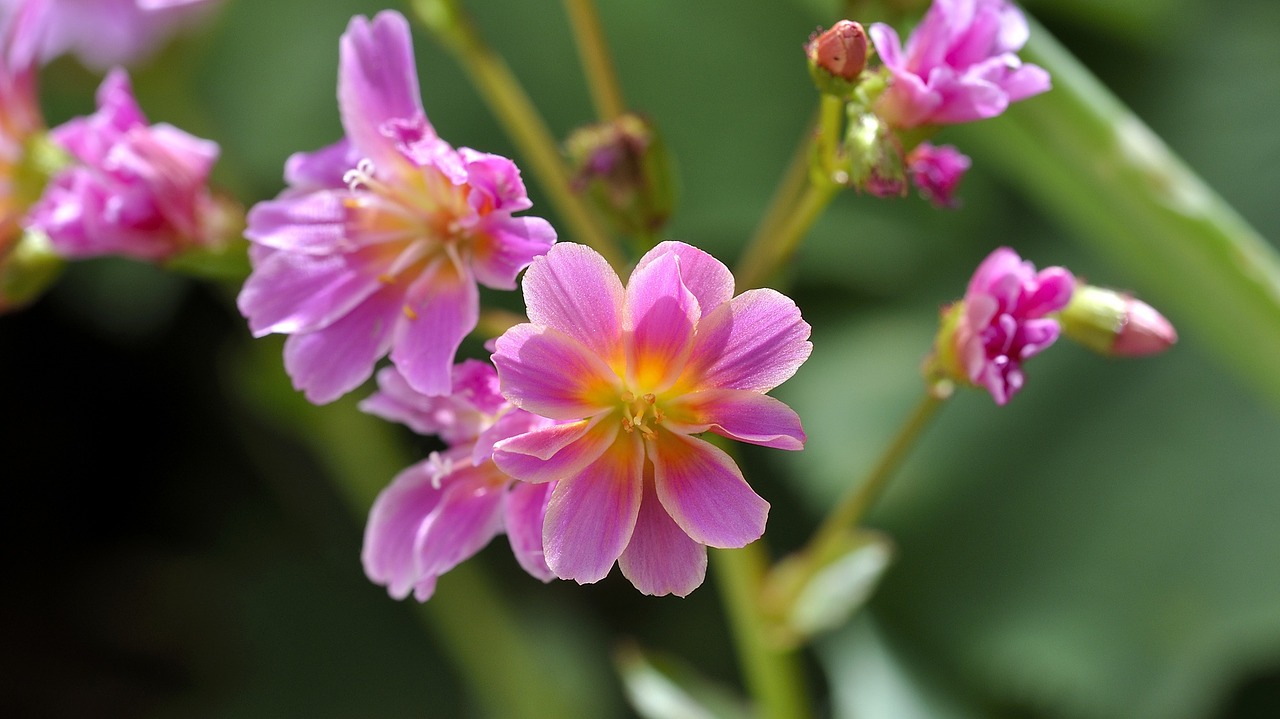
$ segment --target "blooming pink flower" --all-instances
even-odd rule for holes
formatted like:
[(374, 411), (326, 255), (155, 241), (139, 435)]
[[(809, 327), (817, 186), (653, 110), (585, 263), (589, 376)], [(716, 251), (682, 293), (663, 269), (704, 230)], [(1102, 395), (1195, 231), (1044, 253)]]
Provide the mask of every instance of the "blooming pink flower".
[(516, 407), (567, 423), (537, 430), (498, 443), (493, 456), (499, 467), (517, 479), (537, 483), (555, 480), (542, 535), (548, 565), (557, 576), (588, 584), (606, 576), (614, 562), (642, 593), (686, 595), (703, 582), (707, 547), (741, 548), (763, 534), (769, 505), (747, 485), (737, 465), (724, 451), (693, 435), (707, 431), (742, 441), (789, 450), (801, 450), (805, 437), (798, 416), (785, 404), (764, 394), (791, 376), (810, 354), (809, 329), (792, 300), (770, 289), (751, 290), (735, 297), (733, 277), (725, 266), (701, 250), (679, 242), (663, 242), (641, 258), (626, 287), (598, 253), (579, 244), (558, 245), (531, 265), (523, 284), (530, 323), (514, 326), (497, 340), (494, 358), (505, 395)]
[(904, 53), (896, 31), (886, 24), (874, 23), (868, 31), (880, 56), (891, 75), (888, 87), (875, 104), (874, 110), (893, 126), (901, 128), (961, 123), (993, 117), (1005, 111), (1007, 105), (1050, 89), (1050, 75), (1039, 66), (1022, 64), (1016, 53), (1028, 40), (1028, 25), (1020, 10), (1006, 0), (935, 0), (924, 18), (908, 39)]
[(936, 146), (924, 141), (907, 155), (908, 172), (913, 183), (924, 197), (938, 208), (951, 208), (956, 206), (954, 192), (964, 174), (971, 166), (970, 159), (951, 145)]
[(988, 390), (998, 405), (1005, 405), (1025, 384), (1021, 363), (1052, 345), (1059, 336), (1060, 326), (1058, 320), (1046, 316), (1064, 308), (1070, 300), (1075, 286), (1075, 279), (1069, 271), (1060, 267), (1050, 267), (1037, 272), (1033, 264), (1023, 260), (1011, 249), (1003, 247), (992, 252), (979, 266), (971, 280), (962, 303), (952, 308), (955, 323), (950, 332), (944, 331), (939, 350), (946, 357), (951, 356), (963, 378)]
[(291, 156), (284, 171), (289, 188), (277, 200), (259, 203), (249, 212), (246, 236), (252, 241), (253, 271), (238, 300), (255, 336), (286, 332), (285, 365), (295, 384), (313, 403), (329, 402), (362, 383), (371, 373), (376, 360), (388, 352), (412, 388), (429, 395), (447, 394), (451, 388), (450, 370), (459, 344), (478, 322), (478, 282), (497, 289), (514, 289), (516, 275), (555, 241), (555, 231), (544, 219), (511, 215), (531, 206), (516, 166), (508, 159), (467, 149), (456, 150), (437, 136), (422, 110), (408, 24), (402, 15), (387, 10), (370, 21), (356, 16), (341, 39), (339, 102), (346, 138), (317, 152)]
[(553, 485), (538, 485), (516, 482), (497, 468), (491, 458), (494, 442), (551, 424), (548, 420), (512, 407), (499, 393), (497, 376), (491, 364), (469, 359), (453, 368), (455, 394), (445, 397), (429, 397), (414, 391), (395, 368), (385, 368), (378, 373), (379, 391), (360, 405), (364, 411), (405, 424), (421, 434), (438, 434), (449, 447), (404, 470), (375, 500), (365, 532), (362, 560), (368, 578), (386, 587), (392, 596), (401, 600), (412, 591), (419, 602), (431, 598), (438, 577), (483, 548), (495, 536), (505, 530), (519, 564), (533, 576), (547, 582), (553, 577), (542, 556), (542, 522)]
[(39, 202), (30, 210), (28, 224), (45, 232), (58, 253), (72, 258), (114, 253), (157, 262), (192, 247), (209, 246), (221, 240), (220, 212), (207, 184), (208, 176), (219, 153), (218, 145), (166, 124), (149, 126), (134, 98), (126, 72), (116, 68), (105, 79), (98, 91), (98, 111), (94, 115), (72, 120), (52, 130), (50, 136), (77, 161), (53, 177)]
[(181, 28), (199, 22), (218, 0), (0, 0), (0, 13), (16, 12), (21, 8), (37, 17), (41, 28), (38, 51), (43, 62), (66, 53), (75, 54), (84, 64), (96, 69), (103, 69), (122, 64), (130, 64), (148, 56), (171, 34)]

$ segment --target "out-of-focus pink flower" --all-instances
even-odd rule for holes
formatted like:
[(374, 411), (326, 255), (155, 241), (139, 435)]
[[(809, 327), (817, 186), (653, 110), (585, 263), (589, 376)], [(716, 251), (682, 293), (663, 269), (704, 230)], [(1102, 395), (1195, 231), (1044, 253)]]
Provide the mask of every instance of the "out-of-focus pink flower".
[(555, 480), (542, 535), (548, 565), (557, 576), (587, 584), (604, 578), (616, 561), (627, 578), (643, 593), (687, 595), (704, 581), (707, 547), (739, 548), (762, 536), (769, 505), (747, 485), (736, 463), (726, 453), (694, 435), (708, 431), (745, 442), (789, 450), (802, 449), (805, 438), (799, 418), (786, 404), (764, 394), (791, 376), (810, 354), (809, 329), (792, 300), (770, 289), (751, 290), (734, 297), (734, 279), (726, 267), (705, 252), (680, 242), (663, 242), (641, 258), (625, 287), (599, 253), (577, 244), (558, 245), (531, 265), (522, 284), (530, 322), (513, 327), (497, 340), (494, 358), (505, 395), (515, 406), (564, 423), (498, 442), (493, 456), (499, 467), (515, 478), (536, 484)]
[(449, 447), (400, 473), (375, 501), (365, 531), (362, 560), (367, 576), (375, 583), (386, 586), (393, 597), (403, 600), (411, 591), (419, 601), (427, 601), (435, 590), (437, 578), (483, 548), (493, 537), (506, 531), (518, 563), (533, 576), (546, 582), (554, 577), (542, 557), (542, 523), (553, 486), (515, 482), (492, 462), (492, 447), (497, 441), (553, 423), (513, 407), (498, 392), (497, 375), (490, 364), (470, 359), (454, 367), (454, 395), (429, 397), (413, 390), (393, 366), (378, 372), (379, 391), (361, 404), (363, 411), (407, 425), (421, 434), (438, 434)]
[(218, 144), (191, 135), (168, 124), (149, 125), (134, 98), (126, 71), (117, 69), (108, 74), (97, 92), (98, 110), (94, 115), (72, 120), (50, 131), (51, 139), (74, 157), (74, 163), (54, 176), (27, 218), (28, 225), (46, 232), (57, 252), (69, 258), (116, 254), (152, 261), (164, 260), (186, 249), (211, 245), (221, 240), (221, 214), (208, 186), (208, 176), (219, 153)]
[(408, 24), (402, 15), (387, 10), (370, 21), (356, 16), (342, 37), (339, 77), (339, 103), (346, 137), (334, 146), (289, 157), (284, 173), (290, 188), (275, 200), (259, 203), (249, 212), (247, 234), (254, 268), (237, 301), (255, 336), (286, 332), (285, 365), (296, 386), (314, 403), (330, 402), (369, 378), (376, 360), (387, 353), (412, 387), (432, 396), (451, 392), (451, 369), (459, 343), (478, 323), (478, 283), (497, 289), (514, 289), (516, 275), (555, 241), (555, 230), (542, 218), (511, 216), (531, 206), (516, 165), (508, 159), (465, 148), (457, 150), (436, 136), (422, 109)]
[(940, 363), (952, 378), (986, 388), (998, 405), (1005, 405), (1024, 385), (1022, 363), (1054, 343), (1060, 334), (1059, 321), (1046, 315), (1063, 309), (1070, 301), (1075, 285), (1074, 275), (1062, 267), (1050, 267), (1037, 272), (1033, 264), (1023, 260), (1011, 249), (1002, 247), (991, 253), (980, 265), (971, 279), (963, 301), (951, 306), (946, 312), (937, 347)]
[(28, 141), (43, 129), (43, 120), (38, 104), (36, 80), (36, 55), (39, 27), (32, 13), (16, 8), (0, 8), (0, 92), (0, 263), (20, 236), (20, 222), (29, 205), (36, 200), (39, 189), (25, 186), (20, 177), (26, 158)]
[(38, 51), (41, 61), (47, 61), (63, 54), (73, 54), (89, 67), (102, 70), (116, 65), (131, 64), (145, 58), (153, 52), (176, 30), (199, 23), (219, 0), (0, 0), (0, 13), (30, 12), (40, 25)]
[(953, 146), (949, 145), (935, 146), (927, 142), (920, 144), (907, 155), (908, 172), (913, 183), (924, 197), (938, 208), (953, 208), (957, 204), (954, 198), (955, 189), (971, 164), (970, 159)]
[(904, 52), (895, 29), (881, 23), (873, 24), (868, 31), (883, 62), (891, 74), (888, 87), (876, 102), (873, 109), (895, 128), (962, 123), (997, 116), (1010, 104), (1050, 89), (1049, 73), (1037, 66), (1022, 63), (1016, 53), (1026, 43), (1029, 33), (1025, 17), (1017, 7), (1005, 0), (935, 0), (924, 18), (908, 39)]

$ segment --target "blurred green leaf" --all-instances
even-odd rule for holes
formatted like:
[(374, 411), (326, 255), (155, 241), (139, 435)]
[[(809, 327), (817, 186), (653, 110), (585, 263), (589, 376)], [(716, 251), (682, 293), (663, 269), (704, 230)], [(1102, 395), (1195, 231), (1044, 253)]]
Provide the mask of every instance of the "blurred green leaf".
[(711, 683), (691, 668), (672, 659), (646, 653), (634, 645), (626, 645), (615, 651), (615, 662), (632, 706), (644, 719), (745, 719), (752, 716), (745, 702), (723, 687)]

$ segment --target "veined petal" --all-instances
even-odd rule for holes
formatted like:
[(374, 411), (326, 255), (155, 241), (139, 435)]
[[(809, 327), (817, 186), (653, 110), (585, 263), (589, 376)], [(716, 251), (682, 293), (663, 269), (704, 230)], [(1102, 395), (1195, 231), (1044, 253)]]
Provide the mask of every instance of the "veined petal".
[(404, 319), (400, 323), (390, 357), (413, 389), (428, 395), (448, 395), (452, 389), (452, 370), (456, 353), (463, 339), (477, 324), (479, 312), (478, 290), (472, 278), (465, 268), (458, 267), (446, 257), (441, 257), (425, 270), (409, 290), (403, 309)]
[(350, 193), (345, 188), (340, 190), (322, 190), (291, 195), (274, 200), (259, 202), (248, 212), (245, 236), (257, 244), (291, 252), (307, 254), (334, 254), (352, 250), (358, 246), (354, 240), (347, 237), (347, 203)]
[(807, 340), (811, 327), (801, 319), (800, 311), (792, 300), (770, 288), (746, 291), (702, 318), (690, 358), (680, 385), (692, 389), (740, 389), (764, 392), (774, 388), (790, 377), (809, 356), (812, 346)]
[(663, 255), (672, 254), (679, 258), (680, 275), (685, 287), (695, 296), (704, 314), (733, 298), (734, 278), (727, 267), (711, 255), (700, 249), (679, 241), (664, 241), (655, 246), (639, 260), (631, 277)]
[(659, 394), (671, 386), (680, 375), (688, 359), (694, 341), (694, 329), (698, 322), (701, 312), (697, 299), (682, 283), (680, 258), (674, 254), (667, 254), (655, 258), (632, 274), (626, 289), (625, 300), (624, 326), (628, 333), (626, 345), (628, 386)]
[(788, 450), (802, 450), (806, 438), (798, 415), (785, 403), (767, 395), (747, 390), (705, 390), (684, 395), (666, 402), (667, 425), (683, 434), (692, 434), (709, 430), (726, 437), (758, 445)]
[(621, 384), (617, 376), (593, 351), (571, 336), (550, 327), (540, 327), (527, 323), (514, 326), (497, 339), (493, 358), (504, 394), (516, 407), (553, 419), (570, 420), (599, 414), (615, 404), (621, 392)]
[(596, 418), (539, 429), (498, 442), (494, 447), (493, 458), (500, 469), (511, 477), (524, 482), (543, 483), (572, 477), (597, 460), (617, 439), (621, 424)]
[(402, 159), (392, 139), (384, 135), (383, 129), (390, 121), (410, 119), (423, 115), (409, 25), (402, 15), (391, 10), (378, 13), (371, 21), (362, 16), (353, 17), (341, 39), (338, 96), (343, 125), (347, 136), (364, 156), (368, 156), (378, 165), (400, 163)]
[(272, 333), (290, 333), (312, 331), (327, 326), (351, 311), (383, 286), (356, 254), (345, 254), (319, 256), (272, 250), (256, 245), (254, 270), (245, 283), (237, 299), (238, 308), (247, 319), (254, 336), (259, 337)]
[(707, 562), (706, 547), (694, 541), (670, 517), (657, 496), (651, 477), (645, 484), (643, 497), (631, 540), (618, 560), (619, 568), (638, 590), (645, 594), (659, 596), (670, 594), (684, 597), (701, 585), (705, 577)]
[(297, 152), (286, 159), (284, 175), (285, 180), (292, 190), (309, 191), (323, 189), (344, 189), (348, 186), (345, 180), (345, 174), (356, 166), (361, 159), (349, 140), (345, 137), (336, 143), (312, 152)]
[(695, 542), (718, 548), (738, 548), (757, 540), (763, 533), (770, 505), (750, 488), (734, 461), (727, 454), (705, 441), (660, 429), (657, 438), (650, 446), (650, 458), (653, 463), (656, 492), (668, 514)]
[(365, 530), (361, 557), (365, 572), (371, 581), (386, 586), (390, 595), (398, 600), (408, 596), (420, 579), (414, 552), (417, 537), (423, 525), (435, 510), (443, 494), (441, 488), (434, 483), (435, 469), (424, 461), (405, 469), (378, 496), (371, 510)]
[(556, 577), (546, 563), (542, 542), (542, 533), (546, 510), (556, 483), (533, 484), (517, 482), (507, 491), (504, 508), (506, 529), (512, 550), (520, 566), (531, 575), (545, 583)]
[(441, 479), (444, 492), (429, 523), (425, 523), (416, 538), (414, 548), (420, 574), (441, 575), (476, 553), (503, 529), (503, 500), (509, 480), (489, 462), (478, 466), (463, 465)]
[(553, 246), (544, 256), (533, 261), (522, 280), (527, 314), (533, 324), (551, 327), (576, 339), (610, 365), (620, 365), (622, 358), (622, 309), (624, 292), (621, 280), (600, 254), (585, 246), (574, 243), (560, 243)]
[(472, 236), (472, 267), (478, 281), (488, 287), (496, 289), (515, 289), (515, 277), (537, 257), (546, 253), (556, 240), (556, 232), (549, 222), (539, 217), (503, 217), (497, 220), (483, 223)]
[(389, 348), (400, 311), (401, 293), (397, 288), (388, 288), (382, 292), (371, 296), (339, 320), (319, 330), (292, 334), (285, 342), (284, 353), (285, 368), (297, 389), (303, 390), (310, 401), (316, 404), (328, 403), (357, 387), (370, 377), (375, 363)]
[(560, 481), (552, 492), (543, 529), (543, 544), (547, 564), (558, 577), (584, 583), (596, 582), (606, 576), (631, 539), (639, 509), (643, 488), (644, 451), (638, 433), (620, 434), (614, 443), (594, 462), (578, 474)]

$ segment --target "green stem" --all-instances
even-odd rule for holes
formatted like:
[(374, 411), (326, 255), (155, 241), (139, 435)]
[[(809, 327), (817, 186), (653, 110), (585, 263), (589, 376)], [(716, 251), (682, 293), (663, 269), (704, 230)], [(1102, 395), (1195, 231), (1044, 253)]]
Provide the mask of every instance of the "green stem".
[(714, 550), (712, 566), (728, 615), (748, 689), (757, 702), (758, 716), (770, 719), (802, 719), (812, 714), (803, 691), (804, 681), (797, 650), (778, 647), (767, 635), (767, 622), (761, 610), (760, 595), (768, 563), (761, 540), (740, 549)]
[(614, 120), (626, 112), (626, 106), (602, 29), (597, 9), (593, 0), (564, 0), (566, 10), (569, 17), (592, 99), (601, 121)]
[(782, 177), (770, 200), (769, 205), (747, 247), (744, 256), (757, 252), (754, 248), (767, 245), (794, 211), (801, 195), (807, 185), (810, 172), (813, 137), (817, 131), (817, 119), (807, 124), (803, 137), (794, 150)]
[(1280, 404), (1280, 372), (1276, 372), (1276, 358), (1280, 358), (1280, 258), (1261, 236), (1172, 153), (1169, 148), (1043, 28), (1033, 23), (1024, 58), (1049, 70), (1054, 86), (1050, 92), (1014, 106), (1000, 119), (953, 128), (956, 134), (1009, 176), (1035, 200), (1123, 273), (1116, 280), (1126, 286), (1138, 286), (1187, 336), (1198, 335), (1220, 358)]
[(413, 0), (412, 7), (423, 23), (456, 58), (506, 132), (528, 161), (529, 166), (576, 239), (600, 252), (615, 269), (622, 269), (624, 261), (621, 251), (595, 215), (570, 187), (570, 174), (562, 159), (558, 145), (543, 119), (507, 65), (482, 39), (455, 0)]
[(795, 205), (790, 215), (773, 236), (756, 238), (748, 247), (735, 270), (738, 287), (744, 289), (760, 287), (791, 258), (805, 236), (839, 190), (839, 186), (832, 184), (815, 185), (810, 182)]
[(815, 565), (814, 571), (822, 564), (833, 549), (841, 546), (847, 531), (856, 527), (886, 487), (891, 478), (936, 413), (946, 401), (942, 398), (929, 391), (909, 416), (889, 445), (863, 481), (854, 487), (826, 517), (803, 551)]

